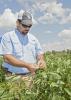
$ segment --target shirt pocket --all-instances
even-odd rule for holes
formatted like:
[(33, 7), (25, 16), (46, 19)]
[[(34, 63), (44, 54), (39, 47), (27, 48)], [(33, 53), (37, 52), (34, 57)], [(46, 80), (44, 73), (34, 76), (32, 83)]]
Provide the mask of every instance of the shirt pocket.
[(15, 57), (21, 58), (22, 56), (22, 50), (15, 50), (14, 53)]
[(29, 49), (33, 56), (36, 57), (36, 53), (35, 44), (34, 43), (30, 43), (29, 45)]
[(14, 56), (19, 58), (20, 57), (22, 56), (22, 45), (16, 41), (13, 41), (13, 50)]

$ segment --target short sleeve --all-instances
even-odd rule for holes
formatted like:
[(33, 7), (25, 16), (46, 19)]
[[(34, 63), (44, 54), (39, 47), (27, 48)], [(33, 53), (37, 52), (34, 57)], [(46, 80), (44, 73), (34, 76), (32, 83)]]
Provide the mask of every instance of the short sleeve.
[(43, 54), (43, 50), (38, 40), (36, 40), (36, 51), (37, 55)]
[(12, 54), (12, 44), (9, 36), (7, 35), (9, 34), (6, 34), (2, 36), (1, 45), (2, 56), (3, 55), (8, 54)]

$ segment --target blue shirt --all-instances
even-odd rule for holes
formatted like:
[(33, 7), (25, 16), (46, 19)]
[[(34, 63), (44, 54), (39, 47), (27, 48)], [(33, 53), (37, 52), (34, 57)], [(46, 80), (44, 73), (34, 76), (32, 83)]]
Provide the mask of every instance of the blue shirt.
[[(6, 33), (3, 35), (1, 43), (2, 47), (2, 53), (3, 55), (7, 54), (11, 54), (19, 60), (20, 60), (30, 63), (35, 64), (37, 61), (36, 57), (38, 57), (36, 56), (43, 53), (41, 46), (40, 45), (40, 44), (36, 38), (37, 37), (35, 37), (31, 34), (29, 33), (26, 35), (21, 34), (17, 29), (14, 31), (13, 31)], [(30, 71), (24, 66), (24, 68), (21, 67), (13, 66), (12, 65), (5, 62), (4, 61), (3, 65), (6, 69), (7, 67), (9, 71), (15, 73), (26, 73)]]

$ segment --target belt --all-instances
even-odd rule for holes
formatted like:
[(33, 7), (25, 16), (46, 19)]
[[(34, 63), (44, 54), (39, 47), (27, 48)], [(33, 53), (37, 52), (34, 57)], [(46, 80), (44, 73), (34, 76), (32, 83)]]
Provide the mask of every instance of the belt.
[[(4, 68), (3, 66), (3, 71), (7, 74), (13, 75), (13, 72), (8, 71), (8, 68)], [(15, 73), (15, 75), (30, 75), (32, 73), (29, 72), (27, 73)]]

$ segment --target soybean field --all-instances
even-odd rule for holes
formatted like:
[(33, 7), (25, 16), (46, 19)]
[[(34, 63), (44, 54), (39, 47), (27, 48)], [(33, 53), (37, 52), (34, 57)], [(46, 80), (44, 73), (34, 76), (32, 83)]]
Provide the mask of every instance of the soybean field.
[(0, 71), (0, 100), (71, 100), (71, 51), (69, 50), (67, 51), (58, 52), (54, 51), (50, 52), (46, 52), (44, 55), (46, 63), (46, 67), (47, 66), (45, 70), (40, 70), (42, 69), (37, 70), (35, 75), (33, 76), (35, 77), (31, 76), (32, 79), (33, 77), (32, 85), (31, 87), (27, 87), (23, 79), (22, 81), (19, 76), (14, 75), (10, 76), (7, 77), (3, 71), (1, 65), (3, 61), (3, 59), (4, 58), (0, 57), (0, 68), (1, 66)]

